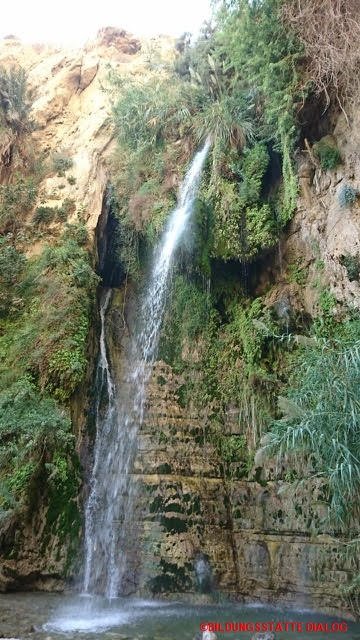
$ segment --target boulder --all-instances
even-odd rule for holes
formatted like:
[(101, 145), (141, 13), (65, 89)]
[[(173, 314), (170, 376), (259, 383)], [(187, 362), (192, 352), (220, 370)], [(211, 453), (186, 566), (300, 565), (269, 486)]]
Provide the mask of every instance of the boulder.
[(204, 631), (202, 636), (202, 640), (217, 640), (217, 635), (214, 633), (210, 631)]
[(251, 640), (275, 640), (275, 634), (272, 632), (267, 632), (261, 633), (263, 632), (257, 632), (259, 633), (255, 633), (251, 638)]

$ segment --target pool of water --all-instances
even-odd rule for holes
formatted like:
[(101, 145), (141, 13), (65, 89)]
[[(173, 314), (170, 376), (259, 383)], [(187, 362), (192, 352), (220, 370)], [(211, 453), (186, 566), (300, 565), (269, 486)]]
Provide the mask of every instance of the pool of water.
[(182, 602), (133, 599), (115, 599), (110, 602), (103, 599), (68, 595), (36, 593), (0, 594), (0, 638), (14, 638), (21, 640), (192, 640), (200, 630), (201, 626), (207, 623), (221, 625), (217, 632), (218, 639), (248, 640), (257, 629), (251, 625), (263, 623), (269, 629), (271, 624), (280, 624), (275, 635), (277, 640), (291, 638), (295, 639), (322, 640), (332, 638), (336, 640), (360, 640), (360, 625), (336, 618), (326, 616), (310, 611), (300, 611), (265, 606), (228, 603), (205, 605), (186, 604)]

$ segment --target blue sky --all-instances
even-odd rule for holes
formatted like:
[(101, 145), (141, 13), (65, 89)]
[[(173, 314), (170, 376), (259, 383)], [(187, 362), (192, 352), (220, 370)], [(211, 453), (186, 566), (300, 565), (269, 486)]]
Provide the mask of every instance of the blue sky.
[(2, 12), (0, 27), (0, 38), (11, 33), (26, 41), (35, 42), (53, 42), (61, 44), (79, 44), (93, 37), (99, 28), (107, 25), (122, 27), (138, 35), (148, 36), (160, 34), (179, 35), (185, 31), (196, 33), (204, 20), (210, 16), (210, 0), (65, 0), (59, 2), (52, 2), (48, 0), (10, 0)]

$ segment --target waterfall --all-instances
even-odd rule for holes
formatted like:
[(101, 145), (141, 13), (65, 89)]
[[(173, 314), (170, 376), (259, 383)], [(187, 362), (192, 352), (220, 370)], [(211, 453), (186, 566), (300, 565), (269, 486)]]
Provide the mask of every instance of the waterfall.
[(159, 335), (167, 293), (169, 272), (175, 251), (179, 244), (192, 212), (202, 170), (210, 145), (208, 140), (202, 149), (195, 155), (180, 189), (177, 207), (171, 213), (166, 228), (154, 253), (152, 268), (141, 304), (139, 323), (131, 340), (129, 361), (131, 365), (125, 375), (125, 381), (121, 388), (117, 388), (112, 378), (110, 364), (107, 356), (105, 335), (106, 315), (111, 298), (111, 290), (105, 291), (100, 302), (100, 314), (101, 326), (98, 362), (96, 376), (96, 400), (95, 415), (96, 431), (93, 467), (90, 482), (90, 491), (85, 510), (85, 562), (83, 592), (88, 593), (101, 592), (110, 598), (129, 592), (129, 584), (136, 584), (136, 534), (133, 515), (137, 487), (131, 480), (131, 472), (136, 450), (137, 434), (144, 417), (147, 383), (150, 377), (159, 339)]

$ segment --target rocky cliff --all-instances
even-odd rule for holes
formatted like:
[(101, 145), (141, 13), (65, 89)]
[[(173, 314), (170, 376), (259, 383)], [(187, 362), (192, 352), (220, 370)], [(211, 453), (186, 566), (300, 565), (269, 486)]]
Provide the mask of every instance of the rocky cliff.
[[(149, 391), (148, 413), (139, 438), (139, 449), (134, 472), (143, 494), (143, 528), (142, 563), (144, 567), (140, 588), (158, 593), (202, 591), (198, 567), (199, 557), (208, 563), (211, 587), (207, 583), (206, 590), (227, 592), (235, 597), (316, 607), (324, 611), (344, 611), (347, 607), (344, 589), (351, 581), (354, 569), (353, 559), (344, 555), (343, 544), (330, 525), (324, 480), (307, 478), (295, 483), (288, 466), (279, 467), (275, 459), (269, 459), (259, 448), (247, 473), (235, 465), (230, 479), (224, 475), (224, 463), (208, 431), (212, 407), (199, 408), (189, 396), (184, 400), (184, 388), (190, 381), (160, 360), (155, 368)], [(350, 274), (345, 257), (359, 264), (360, 230), (358, 203), (344, 207), (340, 191), (348, 186), (357, 192), (360, 184), (360, 166), (356, 149), (357, 113), (353, 112), (347, 120), (343, 114), (337, 116), (332, 140), (340, 151), (342, 165), (331, 171), (322, 169), (310, 147), (302, 152), (299, 162), (300, 191), (296, 212), (276, 251), (262, 266), (263, 271), (258, 274), (257, 293), (262, 295), (270, 309), (284, 309), (288, 324), (297, 313), (309, 319), (317, 314), (320, 288), (335, 297), (333, 313), (341, 317), (344, 307), (358, 308), (360, 303), (359, 277)], [(223, 429), (230, 436), (244, 434), (244, 428), (236, 407), (229, 407)], [(123, 312), (123, 302), (113, 308), (114, 319)], [(193, 385), (198, 381), (195, 365)], [(121, 352), (112, 357), (121, 360)], [(111, 319), (110, 328), (117, 322)]]
[[(119, 29), (106, 28), (99, 33), (97, 41), (80, 50), (65, 50), (43, 45), (24, 45), (15, 38), (4, 39), (0, 46), (0, 66), (10, 73), (20, 68), (26, 71), (31, 98), (31, 125), (26, 135), (21, 135), (12, 125), (12, 118), (18, 118), (16, 112), (7, 111), (0, 135), (1, 176), (3, 185), (16, 183), (19, 175), (33, 175), (38, 169), (36, 195), (28, 209), (15, 212), (21, 228), (20, 248), (30, 262), (40, 259), (47, 246), (55, 246), (66, 226), (81, 219), (88, 231), (87, 245), (92, 255), (93, 265), (98, 261), (95, 231), (102, 212), (106, 185), (109, 178), (109, 159), (114, 148), (114, 130), (111, 119), (111, 99), (108, 80), (111, 70), (124, 74), (146, 73), (146, 53), (141, 51), (141, 42)], [(49, 535), (49, 521), (48, 498), (44, 487), (39, 486), (32, 507), (22, 506), (18, 515), (6, 515), (2, 530), (2, 548), (5, 559), (2, 563), (0, 583), (2, 589), (27, 587), (50, 588), (63, 584), (61, 577), (68, 565), (69, 538), (66, 542), (55, 533)], [(78, 449), (82, 443), (81, 429), (85, 426), (84, 407), (88, 403), (86, 385), (90, 381), (93, 365), (90, 361), (86, 382), (70, 403), (74, 429), (78, 434)], [(40, 229), (34, 227), (34, 212), (39, 210), (45, 212), (46, 221), (40, 222)], [(4, 222), (4, 234), (9, 233), (6, 237), (19, 242), (17, 234)], [(64, 202), (71, 203), (62, 220), (55, 219)], [(89, 338), (88, 355), (95, 357), (94, 339)], [(53, 297), (50, 305), (60, 306)], [(48, 270), (47, 277), (50, 283), (51, 277)], [(96, 314), (94, 306), (91, 313)]]
[[(141, 486), (142, 575), (138, 589), (158, 594), (225, 591), (235, 597), (287, 602), (329, 610), (344, 608), (343, 588), (354, 573), (349, 561), (339, 551), (339, 541), (329, 528), (321, 480), (306, 479), (298, 485), (261, 452), (228, 477), (218, 450), (208, 435), (208, 406), (201, 411), (190, 398), (183, 400), (184, 377), (161, 359), (156, 363), (149, 391), (147, 416), (140, 435), (134, 475)], [(99, 262), (98, 249), (103, 253), (107, 224), (106, 186), (112, 175), (112, 160), (115, 149), (108, 76), (111, 68), (121, 75), (147, 75), (149, 66), (147, 46), (120, 30), (104, 29), (96, 41), (79, 51), (65, 51), (43, 46), (25, 46), (13, 39), (4, 40), (0, 48), (0, 66), (20, 65), (26, 70), (34, 96), (31, 115), (36, 125), (30, 137), (38, 157), (46, 158), (57, 153), (59, 159), (71, 159), (71, 170), (47, 172), (41, 179), (37, 199), (28, 214), (28, 221), (37, 207), (56, 208), (67, 199), (75, 202), (75, 209), (69, 210), (66, 223), (81, 215), (90, 234), (89, 244), (94, 264)], [(359, 266), (360, 246), (360, 210), (356, 198), (352, 204), (342, 202), (343, 187), (360, 190), (360, 164), (358, 150), (358, 116), (355, 110), (347, 116), (337, 114), (332, 133), (343, 162), (334, 170), (324, 171), (309, 146), (300, 155), (298, 165), (301, 190), (295, 215), (282, 236), (278, 250), (267, 253), (256, 266), (254, 293), (262, 295), (269, 309), (283, 309), (287, 319), (298, 313), (309, 319), (317, 313), (319, 278), (336, 300), (333, 313), (341, 316), (343, 304), (360, 308)], [(0, 574), (0, 588), (62, 588), (68, 558), (66, 542), (46, 529), (46, 511), (38, 507), (42, 496), (37, 494), (36, 512), (28, 514), (17, 533), (17, 520), (10, 521), (2, 535), (4, 557)], [(112, 362), (121, 384), (122, 341), (126, 339), (127, 298), (118, 282), (109, 316), (108, 341)], [(86, 470), (92, 438), (89, 392), (84, 386), (72, 396), (72, 410), (78, 450)], [(5, 185), (16, 168), (11, 151), (14, 141), (10, 132), (1, 132), (2, 181)], [(49, 223), (44, 234), (26, 247), (28, 256), (35, 257), (61, 233), (65, 221)], [(245, 435), (235, 417), (239, 407), (228, 407), (224, 430), (230, 435)], [(97, 320), (93, 309), (93, 326), (88, 354), (95, 360)], [(158, 43), (167, 57), (172, 58), (171, 42), (165, 39)], [(89, 389), (93, 361), (87, 370)]]
[[(350, 558), (344, 558), (341, 543), (329, 527), (323, 480), (306, 479), (299, 483), (286, 478), (274, 461), (268, 461), (258, 452), (250, 472), (240, 479), (224, 477), (223, 460), (209, 437), (206, 410), (198, 412), (191, 401), (185, 405), (181, 398), (185, 379), (160, 360), (155, 367), (149, 389), (147, 417), (139, 435), (138, 451), (134, 471), (134, 480), (140, 488), (140, 502), (133, 524), (141, 534), (140, 555), (141, 577), (137, 587), (142, 592), (169, 597), (174, 594), (206, 600), (222, 593), (250, 602), (256, 600), (318, 609), (325, 612), (344, 613), (347, 607), (343, 589), (352, 577), (354, 568)], [(121, 342), (127, 339), (124, 323), (119, 333), (119, 319), (123, 312), (123, 299), (115, 296), (109, 318), (109, 340), (113, 362), (121, 360)], [(242, 433), (241, 425), (236, 426), (230, 413), (224, 429), (230, 434)], [(198, 562), (203, 561), (206, 567), (204, 584)]]

